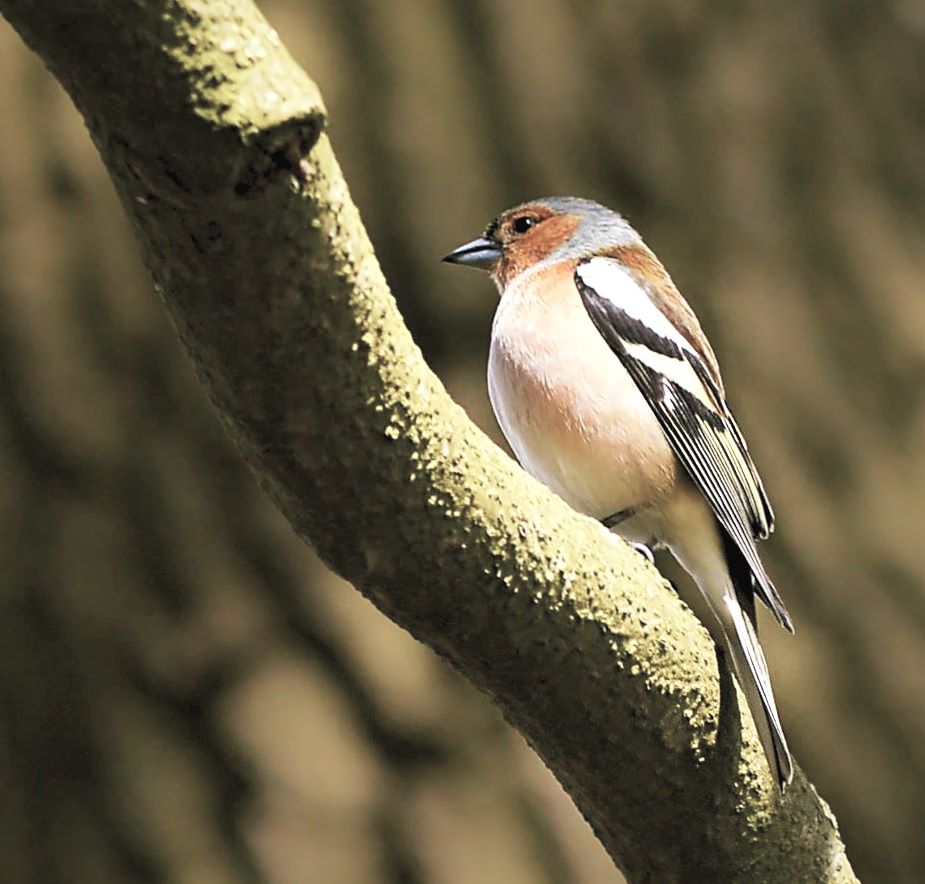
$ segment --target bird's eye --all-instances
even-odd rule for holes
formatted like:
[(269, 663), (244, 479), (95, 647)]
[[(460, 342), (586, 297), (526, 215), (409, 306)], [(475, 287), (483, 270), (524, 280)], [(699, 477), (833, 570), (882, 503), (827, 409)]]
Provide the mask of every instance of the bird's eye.
[(511, 224), (512, 231), (517, 234), (524, 234), (536, 224), (538, 220), (534, 217), (529, 215), (524, 215), (515, 218)]

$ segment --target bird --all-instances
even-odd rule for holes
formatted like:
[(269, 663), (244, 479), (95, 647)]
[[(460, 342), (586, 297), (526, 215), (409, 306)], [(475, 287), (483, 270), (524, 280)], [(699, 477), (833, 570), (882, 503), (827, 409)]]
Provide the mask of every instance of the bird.
[(767, 538), (775, 527), (773, 510), (743, 436), (728, 405), (717, 360), (699, 322), (660, 261), (622, 215), (597, 202), (575, 197), (546, 197), (521, 204), (499, 214), (479, 236), (446, 254), (444, 261), (488, 271), (500, 295), (493, 321), (488, 362), (488, 395), (501, 430), (522, 467), (579, 512), (598, 520), (652, 560), (651, 549), (667, 549), (694, 581), (700, 595), (694, 607), (726, 656), (745, 696), (771, 772), (781, 792), (793, 781), (793, 764), (772, 689), (767, 663), (758, 639), (755, 598), (765, 604), (782, 627), (792, 634), (793, 621), (759, 557), (756, 543)]

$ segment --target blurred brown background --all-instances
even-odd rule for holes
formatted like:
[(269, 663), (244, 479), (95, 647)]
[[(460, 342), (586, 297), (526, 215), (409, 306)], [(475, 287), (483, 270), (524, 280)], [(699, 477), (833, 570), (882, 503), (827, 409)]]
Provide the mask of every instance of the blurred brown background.
[[(331, 114), (331, 135), (407, 320), (432, 364), (476, 421), (496, 437), (482, 378), (494, 293), (485, 277), (442, 266), (436, 260), (512, 202), (553, 192), (593, 196), (628, 213), (704, 320), (724, 367), (730, 393), (777, 508), (779, 528), (764, 554), (798, 624), (792, 639), (766, 621), (765, 636), (785, 723), (798, 758), (838, 815), (855, 869), (866, 882), (925, 881), (925, 297), (925, 5), (919, 0), (813, 0), (800, 4), (545, 0), (406, 0), (274, 0), (263, 7), (296, 57), (320, 83)], [(222, 436), (149, 284), (105, 173), (68, 99), (6, 25), (0, 21), (0, 862), (7, 884), (178, 882), (193, 884), (426, 884), (621, 881), (562, 791), (485, 700), (318, 563), (269, 506)]]

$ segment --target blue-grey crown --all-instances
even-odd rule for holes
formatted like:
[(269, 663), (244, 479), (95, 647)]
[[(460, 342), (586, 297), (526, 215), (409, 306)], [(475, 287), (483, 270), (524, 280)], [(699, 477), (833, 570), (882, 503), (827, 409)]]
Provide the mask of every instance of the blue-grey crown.
[(549, 255), (546, 261), (550, 262), (566, 258), (580, 257), (609, 247), (636, 245), (642, 244), (641, 238), (625, 218), (615, 211), (595, 201), (571, 196), (552, 196), (532, 200), (522, 205), (541, 204), (546, 205), (555, 212), (579, 215), (582, 219), (582, 223), (569, 241)]

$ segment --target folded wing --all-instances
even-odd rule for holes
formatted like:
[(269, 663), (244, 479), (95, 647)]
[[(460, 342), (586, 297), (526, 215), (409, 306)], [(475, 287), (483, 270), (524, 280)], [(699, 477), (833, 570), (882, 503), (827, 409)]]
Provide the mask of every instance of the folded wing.
[(723, 397), (721, 385), (697, 351), (653, 301), (636, 275), (612, 258), (594, 257), (581, 262), (575, 270), (575, 281), (584, 304), (596, 328), (627, 370), (656, 416), (677, 458), (708, 502), (716, 518), (742, 556), (752, 574), (756, 593), (786, 629), (793, 631), (792, 622), (781, 599), (765, 571), (754, 542), (766, 538), (773, 529), (773, 514), (761, 481), (741, 433)]

